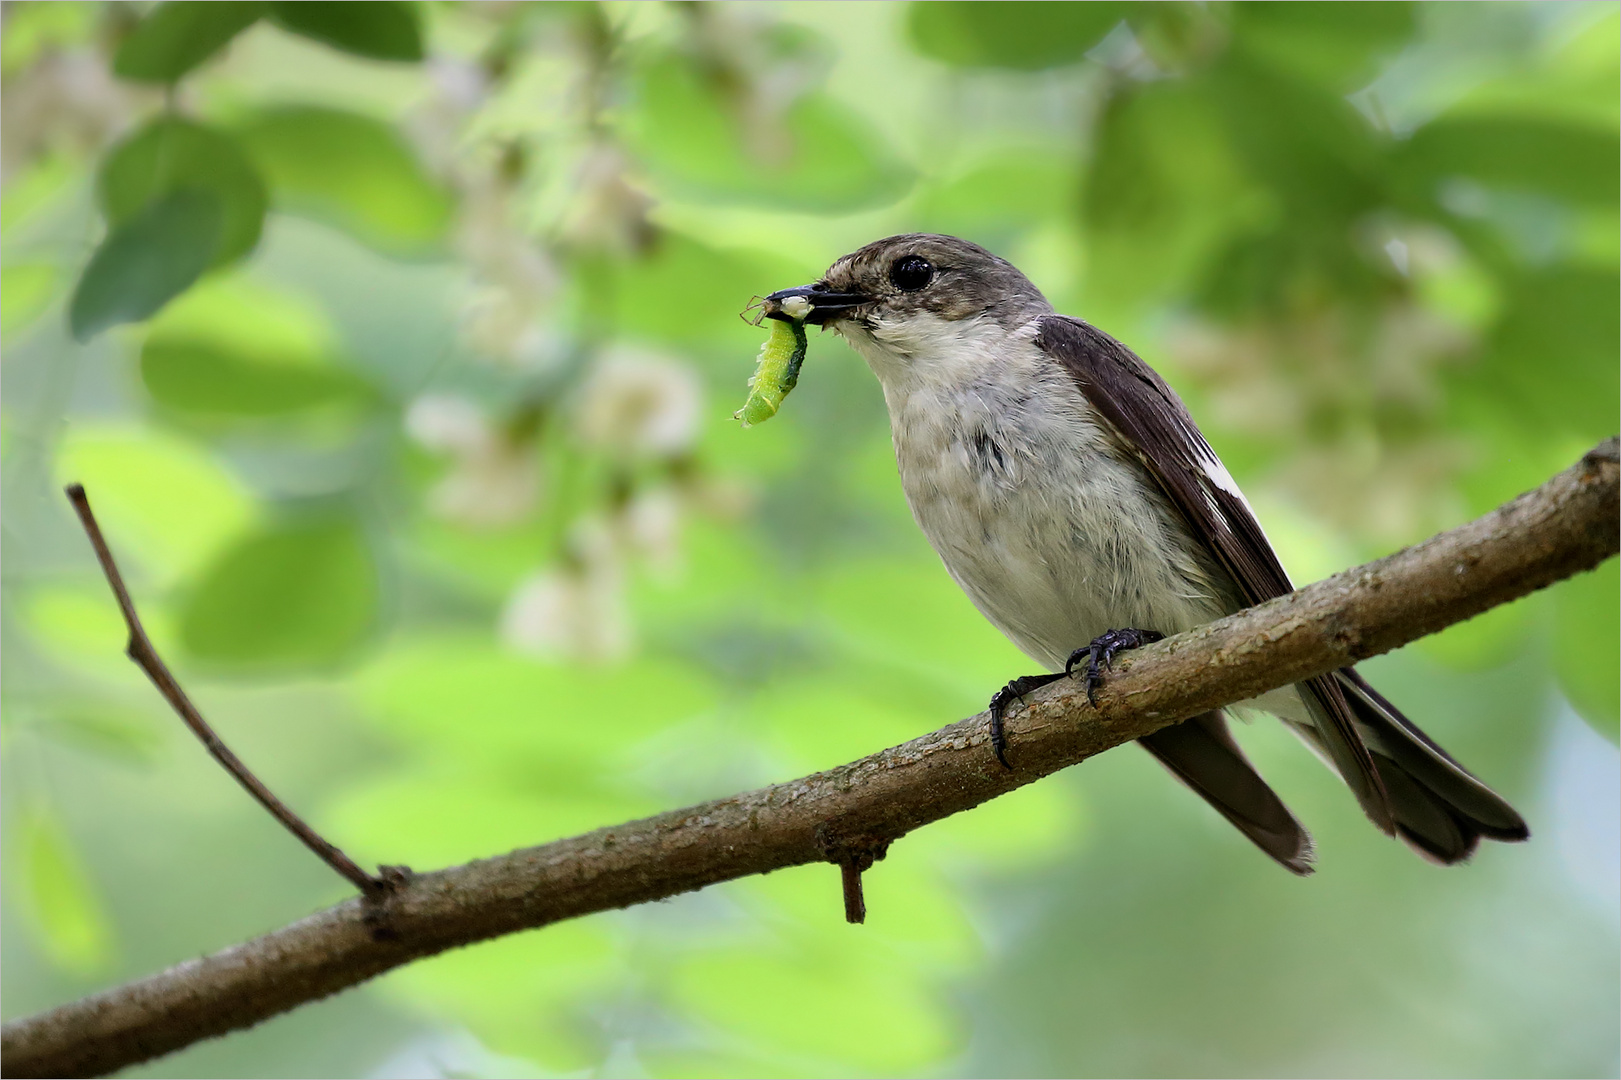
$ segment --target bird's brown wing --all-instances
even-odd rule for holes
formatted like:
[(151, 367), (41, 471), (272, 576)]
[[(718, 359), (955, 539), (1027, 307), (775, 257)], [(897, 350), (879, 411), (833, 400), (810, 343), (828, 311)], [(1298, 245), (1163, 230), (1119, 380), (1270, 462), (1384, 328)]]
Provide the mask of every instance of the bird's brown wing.
[[(1035, 344), (1072, 376), (1082, 393), (1113, 429), (1122, 446), (1135, 456), (1186, 520), (1191, 534), (1204, 542), (1252, 605), (1292, 592), (1292, 584), (1247, 503), (1177, 395), (1145, 362), (1116, 340), (1081, 320), (1052, 314), (1041, 318)], [(1342, 687), (1330, 674), (1300, 684), (1327, 753), (1371, 820), (1388, 834), (1395, 830), (1389, 799), (1370, 753), (1359, 735)]]

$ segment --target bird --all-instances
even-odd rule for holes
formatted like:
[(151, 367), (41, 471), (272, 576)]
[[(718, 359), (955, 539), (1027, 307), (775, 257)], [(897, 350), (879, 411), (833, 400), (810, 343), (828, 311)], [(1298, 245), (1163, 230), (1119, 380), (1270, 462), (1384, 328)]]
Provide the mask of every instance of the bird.
[[(945, 235), (914, 233), (886, 237), (836, 260), (818, 281), (765, 296), (765, 315), (831, 328), (864, 359), (883, 389), (901, 485), (913, 516), (952, 577), (982, 614), (1043, 671), (1012, 679), (990, 699), (991, 745), (999, 762), (1008, 765), (1003, 717), (1028, 691), (1080, 671), (1089, 698), (1118, 653), (1185, 631), (1292, 591), (1294, 587), (1242, 492), (1171, 387), (1127, 346), (1086, 321), (1057, 313), (1039, 289), (1011, 263), (972, 242)], [(1277, 716), (1341, 777), (1371, 822), (1437, 864), (1457, 864), (1473, 854), (1480, 840), (1525, 841), (1528, 825), (1510, 804), (1465, 769), (1349, 666), (1243, 702), (1238, 708)], [(1217, 708), (1142, 737), (1138, 742), (1273, 860), (1297, 875), (1310, 874), (1315, 859), (1311, 836), (1251, 764), (1229, 731), (1226, 711)]]

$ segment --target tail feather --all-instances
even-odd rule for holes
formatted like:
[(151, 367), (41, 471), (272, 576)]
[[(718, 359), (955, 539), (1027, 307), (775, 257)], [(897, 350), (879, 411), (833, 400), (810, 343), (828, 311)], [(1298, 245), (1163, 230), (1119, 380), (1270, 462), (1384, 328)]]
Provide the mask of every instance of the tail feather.
[[(1371, 761), (1376, 785), (1393, 818), (1394, 832), (1427, 859), (1448, 865), (1468, 859), (1483, 838), (1515, 842), (1529, 838), (1529, 827), (1511, 805), (1460, 765), (1349, 666), (1330, 676), (1334, 698), (1344, 701), (1353, 736)], [(1298, 875), (1311, 873), (1313, 854), (1310, 836), (1253, 768), (1228, 732), (1224, 712), (1216, 709), (1137, 740), (1267, 854)], [(1320, 686), (1299, 686), (1291, 693), (1273, 693), (1242, 705), (1276, 714), (1307, 741), (1331, 768), (1340, 771), (1340, 764), (1323, 733), (1319, 706)]]
[(1167, 767), (1170, 771), (1201, 796), (1267, 854), (1297, 875), (1312, 873), (1313, 846), (1309, 834), (1254, 769), (1228, 732), (1224, 714), (1217, 709), (1163, 729), (1137, 740)]
[(1472, 853), (1478, 842), (1479, 832), (1471, 828), (1389, 757), (1375, 753), (1373, 759), (1380, 770), (1394, 810), (1398, 835), (1425, 857), (1442, 864), (1451, 864), (1462, 860)]
[(1473, 776), (1349, 667), (1337, 673), (1361, 736), (1371, 751), (1393, 805), (1399, 834), (1421, 853), (1444, 864), (1460, 862), (1473, 853), (1481, 837), (1505, 841), (1527, 840), (1530, 831), (1521, 816), (1502, 798)]

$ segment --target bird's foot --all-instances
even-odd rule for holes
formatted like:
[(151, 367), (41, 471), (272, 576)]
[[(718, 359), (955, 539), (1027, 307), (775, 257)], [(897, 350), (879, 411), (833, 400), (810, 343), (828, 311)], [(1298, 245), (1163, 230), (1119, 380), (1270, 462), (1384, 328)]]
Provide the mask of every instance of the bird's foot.
[(1165, 635), (1157, 631), (1126, 628), (1106, 631), (1089, 644), (1072, 652), (1066, 662), (1065, 675), (1071, 674), (1082, 659), (1086, 658), (1086, 669), (1082, 677), (1085, 691), (1089, 704), (1096, 706), (1095, 689), (1101, 683), (1103, 670), (1112, 670), (1112, 660), (1118, 652), (1134, 649), (1163, 639)]
[(1025, 694), (1065, 677), (1065, 674), (1042, 674), (1017, 677), (1009, 682), (993, 696), (989, 704), (991, 741), (993, 750), (999, 762), (1006, 768), (1012, 769), (1005, 755), (1007, 743), (1004, 727), (1004, 718), (1009, 705), (1021, 700)]

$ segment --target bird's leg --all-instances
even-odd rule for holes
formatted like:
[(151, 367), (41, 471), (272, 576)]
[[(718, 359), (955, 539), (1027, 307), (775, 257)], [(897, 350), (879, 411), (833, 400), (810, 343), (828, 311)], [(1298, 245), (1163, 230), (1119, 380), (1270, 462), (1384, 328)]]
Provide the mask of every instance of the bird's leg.
[(1089, 704), (1096, 706), (1095, 690), (1102, 680), (1102, 670), (1112, 670), (1112, 660), (1118, 652), (1137, 648), (1163, 639), (1165, 635), (1157, 631), (1132, 628), (1108, 630), (1089, 644), (1072, 652), (1066, 663), (1065, 674), (1071, 674), (1083, 657), (1088, 663), (1082, 680)]
[(1012, 769), (1005, 755), (1007, 744), (1003, 721), (1007, 709), (1013, 702), (1021, 700), (1026, 693), (1066, 677), (1066, 673), (1045, 674), (1021, 676), (1010, 681), (992, 697), (989, 705), (992, 748), (999, 762), (1006, 768)]

